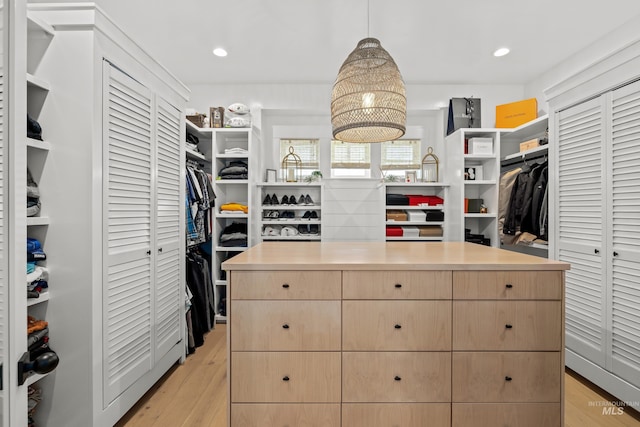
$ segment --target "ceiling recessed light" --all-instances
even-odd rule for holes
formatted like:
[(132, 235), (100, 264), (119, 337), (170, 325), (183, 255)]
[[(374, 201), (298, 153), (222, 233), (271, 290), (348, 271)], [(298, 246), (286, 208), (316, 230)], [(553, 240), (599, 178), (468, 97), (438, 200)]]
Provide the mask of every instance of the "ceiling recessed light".
[(216, 48), (213, 50), (213, 54), (220, 57), (224, 57), (227, 56), (227, 52), (225, 49), (221, 48)]
[(494, 56), (499, 57), (507, 55), (510, 51), (508, 48), (505, 47), (497, 49), (494, 53)]

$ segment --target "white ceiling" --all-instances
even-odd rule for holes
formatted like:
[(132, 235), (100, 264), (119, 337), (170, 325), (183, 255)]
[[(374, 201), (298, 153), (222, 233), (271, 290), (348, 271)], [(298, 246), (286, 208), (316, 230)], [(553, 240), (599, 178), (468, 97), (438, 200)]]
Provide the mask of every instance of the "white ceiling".
[[(368, 36), (376, 37), (395, 59), (406, 83), (427, 83), (524, 84), (640, 13), (640, 0), (461, 0), (445, 1), (423, 0), (226, 0), (96, 0), (100, 7), (128, 34), (186, 84), (293, 82), (332, 83), (343, 61), (361, 39)], [(491, 53), (500, 46), (510, 46), (512, 54), (495, 59)], [(230, 52), (226, 58), (215, 57), (211, 52), (216, 46), (223, 46)]]

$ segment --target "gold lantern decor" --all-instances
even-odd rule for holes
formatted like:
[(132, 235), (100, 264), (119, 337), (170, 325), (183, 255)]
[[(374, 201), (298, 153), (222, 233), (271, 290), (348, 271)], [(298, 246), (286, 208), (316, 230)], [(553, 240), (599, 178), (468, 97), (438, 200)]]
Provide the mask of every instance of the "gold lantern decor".
[(422, 182), (439, 182), (439, 160), (437, 156), (433, 152), (433, 148), (428, 146), (427, 154), (423, 157), (422, 162)]
[(282, 166), (283, 182), (296, 182), (301, 181), (302, 173), (301, 169), (302, 165), (301, 159), (294, 151), (294, 149), (291, 145), (289, 148), (289, 152), (282, 160)]

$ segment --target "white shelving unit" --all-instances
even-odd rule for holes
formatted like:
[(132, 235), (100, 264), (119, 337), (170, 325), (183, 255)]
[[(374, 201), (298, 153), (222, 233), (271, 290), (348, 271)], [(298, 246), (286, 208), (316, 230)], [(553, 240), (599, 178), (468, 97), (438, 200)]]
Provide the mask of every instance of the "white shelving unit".
[[(458, 130), (445, 138), (446, 155), (445, 179), (450, 183), (449, 213), (448, 223), (451, 227), (449, 236), (451, 241), (461, 241), (468, 240), (470, 234), (473, 240), (482, 238), (487, 239), (491, 246), (498, 247), (500, 242), (497, 222), (499, 193), (498, 185), (500, 170), (499, 166), (501, 129), (487, 128), (470, 128)], [(465, 154), (466, 142), (475, 137), (492, 138), (492, 154)], [(465, 199), (482, 199), (482, 205), (487, 209), (486, 213), (465, 211)], [(478, 177), (478, 166), (482, 171), (482, 179), (470, 179), (469, 168), (476, 168), (474, 174)]]
[[(323, 187), (322, 183), (316, 182), (311, 183), (299, 182), (278, 182), (274, 183), (257, 183), (257, 197), (260, 201), (259, 220), (260, 225), (258, 234), (261, 241), (320, 241), (322, 233), (322, 209)], [(277, 226), (276, 231), (283, 227), (292, 227), (299, 233), (296, 235), (264, 235), (265, 231), (270, 227)], [(301, 196), (308, 196), (312, 199), (313, 204), (281, 204), (285, 195), (288, 199), (293, 195), (297, 202)], [(276, 206), (263, 203), (267, 195), (271, 196), (275, 195), (279, 202)], [(315, 212), (317, 218), (311, 219), (303, 218), (306, 212)], [(278, 218), (264, 217), (268, 212), (278, 212)], [(279, 218), (284, 212), (291, 212), (294, 218)], [(304, 234), (313, 232), (314, 234)]]
[[(395, 182), (385, 183), (385, 194), (393, 194), (414, 195), (437, 196), (443, 199), (443, 204), (439, 205), (385, 205), (385, 226), (418, 226), (416, 227), (427, 226), (432, 227), (436, 226), (442, 228), (442, 236), (385, 236), (386, 241), (446, 241), (448, 238), (448, 231), (447, 224), (448, 216), (447, 209), (448, 203), (447, 184), (443, 182), (419, 182), (413, 183)], [(442, 211), (444, 214), (444, 221), (405, 221), (391, 220), (387, 219), (387, 210), (411, 212), (409, 211)]]
[[(221, 213), (221, 206), (228, 203), (239, 203), (251, 208), (252, 204), (252, 183), (255, 179), (255, 160), (252, 153), (252, 128), (208, 128), (200, 130), (211, 134), (211, 150), (213, 185), (216, 196), (216, 206), (214, 216), (212, 261), (212, 271), (215, 297), (216, 317), (216, 322), (226, 322), (226, 316), (218, 310), (220, 300), (226, 296), (226, 273), (221, 269), (221, 265), (226, 259), (246, 250), (254, 244), (252, 236), (252, 213), (235, 212), (231, 213)], [(234, 223), (246, 224), (247, 236), (246, 246), (223, 246), (220, 241), (221, 234), (225, 228)], [(234, 161), (240, 161), (246, 163), (248, 168), (248, 179), (219, 179), (220, 171)], [(247, 150), (243, 153), (228, 153), (224, 150), (239, 148)]]
[[(26, 233), (27, 237), (39, 239), (43, 250), (49, 258), (57, 256), (48, 252), (48, 241), (47, 236), (51, 234), (49, 228), (52, 222), (50, 215), (51, 205), (55, 197), (56, 186), (54, 168), (49, 160), (53, 155), (53, 145), (49, 141), (25, 138), (24, 143), (26, 147), (27, 166), (39, 188), (41, 207), (36, 216), (26, 217), (27, 228)], [(40, 62), (55, 34), (54, 28), (27, 13), (27, 71), (26, 75), (27, 113), (41, 125), (43, 138), (52, 137), (47, 132), (47, 111), (50, 107), (46, 107), (51, 90), (51, 84), (40, 75), (38, 67)], [(27, 314), (38, 319), (50, 321), (48, 327), (53, 338), (49, 344), (55, 352), (56, 346), (55, 334), (60, 332), (59, 326), (48, 318), (49, 301), (55, 302), (55, 289), (59, 284), (56, 280), (56, 271), (45, 261), (37, 261), (38, 266), (47, 268), (49, 289), (37, 298), (27, 299)], [(25, 385), (32, 385), (50, 374), (34, 374), (26, 378)], [(43, 402), (52, 398), (51, 393), (43, 393)], [(19, 291), (26, 291), (25, 285), (17, 284)]]

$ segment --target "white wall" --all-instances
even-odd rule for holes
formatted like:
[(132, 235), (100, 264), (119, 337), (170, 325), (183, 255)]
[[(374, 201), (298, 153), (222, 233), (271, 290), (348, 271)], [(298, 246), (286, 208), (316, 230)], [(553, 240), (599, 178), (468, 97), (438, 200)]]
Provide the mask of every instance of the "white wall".
[[(548, 104), (544, 95), (544, 90), (572, 76), (635, 41), (640, 40), (640, 15), (630, 19), (627, 23), (613, 31), (593, 44), (569, 57), (561, 63), (553, 66), (546, 72), (525, 86), (525, 98), (537, 98), (539, 111), (546, 113), (548, 112)], [(640, 76), (640, 69), (638, 73)]]

